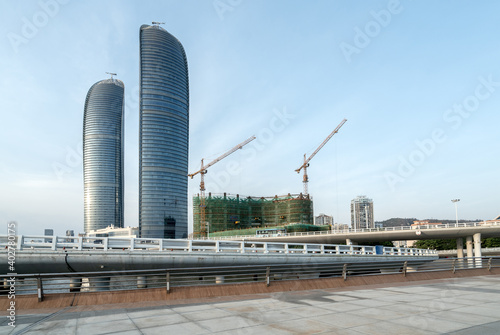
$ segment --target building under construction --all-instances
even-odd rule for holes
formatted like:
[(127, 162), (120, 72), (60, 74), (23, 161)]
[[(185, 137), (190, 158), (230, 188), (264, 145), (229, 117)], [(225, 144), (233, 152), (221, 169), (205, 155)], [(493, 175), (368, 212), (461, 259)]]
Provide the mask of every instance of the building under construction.
[(309, 195), (297, 194), (289, 194), (284, 196), (264, 197), (255, 197), (225, 194), (227, 193), (213, 195), (210, 193), (205, 199), (205, 218), (207, 225), (207, 229), (202, 229), (200, 222), (200, 195), (193, 196), (193, 231), (195, 238), (200, 236), (208, 229), (210, 233), (225, 231), (242, 230), (254, 228), (279, 227), (298, 224), (307, 225), (313, 225), (313, 203)]

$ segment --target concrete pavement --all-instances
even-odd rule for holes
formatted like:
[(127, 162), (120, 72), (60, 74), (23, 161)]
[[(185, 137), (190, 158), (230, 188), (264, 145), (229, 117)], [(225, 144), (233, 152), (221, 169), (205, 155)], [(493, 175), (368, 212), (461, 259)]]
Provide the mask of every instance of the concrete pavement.
[(12, 329), (3, 315), (0, 325), (0, 335), (7, 334), (143, 334), (147, 335), (160, 334), (229, 334), (233, 335), (264, 334), (419, 334), (500, 334), (500, 275), (414, 282), (351, 288), (304, 291), (192, 300), (176, 301), (167, 305), (163, 302), (97, 306), (91, 307), (79, 306), (37, 314), (22, 315), (17, 317), (17, 327)]

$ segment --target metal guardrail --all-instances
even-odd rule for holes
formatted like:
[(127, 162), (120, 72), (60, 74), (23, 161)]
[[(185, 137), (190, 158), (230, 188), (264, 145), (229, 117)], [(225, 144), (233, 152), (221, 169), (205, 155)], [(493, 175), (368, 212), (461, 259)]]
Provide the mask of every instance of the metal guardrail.
[[(31, 235), (17, 235), (16, 240), (16, 250), (23, 250), (30, 249), (37, 250), (79, 250), (120, 251), (150, 251), (195, 253), (200, 252), (225, 253), (256, 253), (267, 254), (271, 253), (286, 254), (320, 254), (343, 255), (370, 255), (413, 256), (434, 256), (438, 253), (434, 250), (424, 249), (385, 247), (381, 249), (374, 246), (321, 244), (289, 243), (252, 241), (193, 240), (165, 239), (105, 237), (75, 237)], [(0, 235), (0, 248), (7, 248), (10, 244), (6, 235)]]
[(458, 270), (467, 269), (487, 269), (500, 268), (500, 257), (473, 257), (460, 259), (455, 258), (436, 260), (432, 262), (414, 261), (397, 261), (378, 263), (293, 264), (265, 266), (243, 266), (180, 268), (153, 270), (84, 272), (41, 274), (14, 274), (0, 275), (0, 295), (6, 295), (12, 292), (13, 286), (16, 295), (37, 294), (40, 302), (46, 294), (77, 293), (83, 294), (87, 292), (133, 290), (151, 288), (164, 288), (168, 294), (174, 287), (188, 287), (205, 285), (251, 283), (264, 283), (268, 286), (277, 281), (342, 277), (346, 280), (353, 276), (361, 276), (387, 274), (400, 274), (404, 276), (411, 272), (450, 271), (454, 273)]
[[(496, 247), (492, 248), (481, 248), (481, 255), (486, 256), (500, 255), (500, 247)], [(452, 249), (448, 250), (437, 250), (438, 255), (441, 257), (443, 256), (454, 255), (456, 256), (458, 254), (458, 250), (456, 249)], [(466, 249), (463, 249), (464, 256), (467, 256), (467, 252)]]
[[(372, 228), (354, 229), (350, 228), (346, 229), (337, 229), (325, 231), (304, 232), (288, 233), (281, 234), (279, 237), (308, 236), (325, 235), (346, 234), (367, 233), (380, 232), (403, 231), (434, 230), (432, 229), (455, 228), (482, 227), (500, 227), (500, 222), (487, 223), (485, 222), (468, 222), (466, 223), (456, 223), (433, 225), (433, 224), (413, 226), (403, 226), (379, 228)], [(256, 235), (235, 235), (233, 236), (219, 236), (207, 238), (203, 237), (198, 239), (223, 240), (256, 238)], [(273, 238), (278, 236), (269, 236)]]

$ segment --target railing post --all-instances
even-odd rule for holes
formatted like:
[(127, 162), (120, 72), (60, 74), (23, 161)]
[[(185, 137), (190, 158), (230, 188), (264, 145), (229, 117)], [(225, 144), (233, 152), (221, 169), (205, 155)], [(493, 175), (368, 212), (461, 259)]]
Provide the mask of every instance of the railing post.
[(218, 253), (219, 253), (220, 241), (217, 240), (215, 243), (215, 252)]
[(403, 270), (402, 268), (403, 276), (406, 277), (407, 269), (407, 263), (409, 262), (405, 261), (403, 265)]
[(168, 295), (170, 292), (170, 273), (171, 272), (167, 271), (166, 276), (166, 289)]
[(320, 249), (320, 253), (323, 254), (325, 253), (324, 249), (324, 245), (322, 244), (321, 243)]
[(488, 271), (491, 271), (492, 265), (492, 258), (490, 257), (488, 261)]
[(188, 251), (191, 252), (192, 252), (193, 241), (191, 240), (189, 240), (188, 243)]
[(18, 235), (17, 240), (17, 247), (16, 245), (17, 250), (22, 250), (22, 246), (24, 241), (23, 236), (24, 235)]
[(270, 285), (270, 266), (267, 266), (266, 269), (266, 286), (269, 287)]
[(103, 248), (106, 252), (108, 249), (108, 239), (107, 237), (103, 239)]
[(134, 250), (135, 243), (135, 239), (133, 238), (131, 238), (130, 243), (130, 250)]
[(240, 253), (245, 253), (245, 241), (241, 241), (243, 242), (240, 242)]
[(348, 264), (346, 262), (343, 266), (342, 276), (343, 276), (344, 281), (346, 281), (347, 277), (347, 268)]
[(57, 248), (57, 238), (58, 237), (54, 236), (52, 238), (52, 244), (51, 248), (52, 250), (56, 250)]
[(455, 273), (456, 273), (456, 259), (454, 259), (452, 265), (452, 272)]
[(44, 297), (43, 294), (43, 288), (42, 281), (41, 277), (37, 277), (37, 288), (38, 298), (38, 302), (42, 302)]
[(163, 239), (159, 239), (158, 242), (158, 247), (159, 251), (162, 251), (163, 249)]
[(304, 244), (303, 249), (303, 253), (305, 254), (309, 253), (308, 252), (307, 244)]
[(263, 253), (267, 254), (268, 252), (268, 247), (267, 243), (263, 243)]
[(83, 237), (78, 237), (78, 250), (82, 250), (83, 248)]

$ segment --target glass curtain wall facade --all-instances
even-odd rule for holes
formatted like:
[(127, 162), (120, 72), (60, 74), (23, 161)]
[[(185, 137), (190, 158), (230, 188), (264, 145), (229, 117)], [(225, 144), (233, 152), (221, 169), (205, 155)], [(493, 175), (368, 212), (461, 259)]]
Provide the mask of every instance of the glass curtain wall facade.
[(181, 43), (164, 29), (156, 25), (142, 25), (140, 29), (140, 102), (139, 157), (139, 225), (141, 237), (160, 238), (187, 238), (188, 202), (187, 180), (188, 168), (189, 98), (188, 66), (185, 52)]
[(89, 90), (86, 98), (84, 110), (83, 135), (84, 208), (84, 228), (85, 232), (98, 229), (102, 229), (112, 225), (116, 227), (123, 227), (123, 175), (124, 171), (123, 148), (123, 137), (124, 85), (122, 81), (114, 79), (98, 81)]

